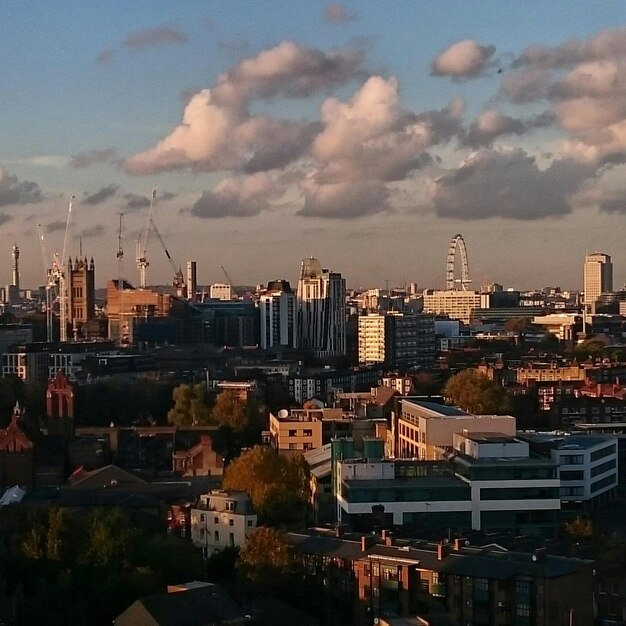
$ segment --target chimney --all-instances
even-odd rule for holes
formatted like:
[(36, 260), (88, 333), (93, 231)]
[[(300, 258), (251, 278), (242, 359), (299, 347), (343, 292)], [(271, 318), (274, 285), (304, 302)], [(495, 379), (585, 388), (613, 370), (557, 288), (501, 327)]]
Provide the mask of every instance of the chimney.
[(202, 435), (200, 439), (200, 443), (203, 448), (206, 448), (210, 450), (212, 449), (212, 440), (210, 436), (208, 435)]
[(375, 544), (375, 537), (370, 535), (371, 536), (362, 536), (361, 539), (361, 549), (364, 553), (366, 551)]
[(599, 381), (597, 384), (596, 391), (596, 395), (598, 398), (602, 397), (602, 385)]
[(339, 538), (343, 536), (347, 529), (347, 525), (345, 524), (337, 524), (335, 527), (335, 535), (338, 539)]
[(463, 547), (467, 544), (467, 540), (463, 538), (455, 538), (454, 543), (454, 548), (453, 546), (454, 551), (460, 551), (462, 547)]
[(394, 544), (394, 537), (392, 532), (388, 530), (383, 530), (381, 534), (383, 540), (385, 545), (388, 546), (393, 546)]
[(437, 560), (441, 560), (449, 554), (450, 550), (450, 545), (448, 544), (444, 544), (443, 542), (439, 542), (437, 546)]

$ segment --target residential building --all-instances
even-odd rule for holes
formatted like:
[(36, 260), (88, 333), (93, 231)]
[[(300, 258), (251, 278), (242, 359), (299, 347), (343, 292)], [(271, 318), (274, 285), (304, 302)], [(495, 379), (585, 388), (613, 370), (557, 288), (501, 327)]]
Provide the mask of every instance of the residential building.
[(283, 347), (296, 348), (298, 336), (296, 311), (297, 307), (296, 295), (292, 292), (289, 282), (285, 280), (278, 280), (269, 282), (266, 290), (260, 294), (258, 304), (260, 316), (260, 347), (264, 349)]
[(415, 458), (425, 460), (436, 460), (439, 456), (438, 448), (453, 445), (453, 434), (463, 432), (499, 432), (509, 436), (514, 436), (516, 431), (516, 421), (514, 417), (505, 415), (473, 415), (458, 408), (424, 401), (413, 398), (401, 398), (398, 402), (398, 410), (392, 414), (392, 428), (394, 443), (394, 455), (399, 458)]
[(390, 312), (384, 314), (376, 313), (360, 316), (358, 320), (358, 328), (359, 364), (370, 365), (380, 363), (388, 367), (411, 366), (431, 366), (435, 359), (435, 343), (434, 318), (430, 315)]
[(613, 292), (613, 276), (611, 256), (600, 252), (595, 252), (586, 255), (584, 265), (583, 287), (584, 295), (584, 305), (590, 309), (593, 314), (595, 311), (595, 302), (602, 293)]
[(172, 457), (173, 471), (177, 472), (186, 477), (197, 476), (222, 476), (224, 467), (224, 458), (212, 449), (212, 438), (208, 435), (201, 435), (200, 440), (197, 444), (186, 449), (180, 449), (172, 452)]
[(242, 545), (257, 525), (257, 516), (254, 512), (250, 498), (246, 492), (231, 492), (220, 490), (213, 490), (207, 494), (201, 495), (196, 505), (191, 510), (191, 538), (194, 545), (202, 549), (206, 558), (227, 547), (238, 547)]
[(462, 536), (444, 544), (398, 539), (386, 533), (382, 539), (372, 536), (339, 535), (318, 531), (302, 533), (288, 533), (286, 537), (293, 547), (294, 557), (304, 573), (303, 589), (319, 607), (327, 608), (327, 623), (368, 626), (373, 623), (478, 626), (484, 624), (495, 626), (563, 626), (567, 624), (592, 625), (594, 618), (594, 561), (553, 556), (540, 549), (530, 553), (509, 551), (497, 545), (471, 546)]
[(489, 294), (482, 295), (481, 292), (460, 290), (426, 290), (424, 293), (424, 303), (423, 308), (424, 312), (436, 315), (446, 315), (451, 319), (459, 320), (466, 324), (469, 324), (474, 310), (481, 308), (488, 308), (488, 298)]
[(297, 294), (298, 311), (297, 324), (299, 336), (298, 347), (311, 351), (320, 358), (342, 356), (346, 354), (346, 284), (340, 273), (332, 272), (327, 269), (322, 269), (320, 262), (312, 257), (302, 260), (300, 279), (298, 283)]

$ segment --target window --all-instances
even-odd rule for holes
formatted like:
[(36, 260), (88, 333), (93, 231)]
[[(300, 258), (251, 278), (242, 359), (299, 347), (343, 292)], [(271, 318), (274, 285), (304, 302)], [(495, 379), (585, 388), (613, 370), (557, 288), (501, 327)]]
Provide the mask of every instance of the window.
[(253, 525), (253, 520), (248, 520), (247, 522), (247, 526), (250, 527), (254, 526)]
[(476, 578), (474, 582), (474, 586), (476, 590), (487, 591), (489, 590), (489, 582), (487, 578)]
[(229, 546), (234, 546), (235, 544), (234, 533), (229, 533)]
[(303, 435), (307, 437), (312, 437), (313, 435), (313, 431), (310, 429), (306, 429), (303, 431)]
[(530, 617), (531, 613), (530, 612), (530, 604), (526, 603), (518, 603), (516, 607), (516, 612), (517, 616), (524, 617)]
[(234, 501), (227, 501), (226, 506), (226, 510), (230, 512), (234, 512), (236, 509), (236, 502)]
[(288, 432), (288, 436), (291, 437), (296, 437), (297, 435), (297, 430), (289, 430)]
[(200, 517), (200, 522), (205, 522), (205, 514), (201, 514)]
[(229, 519), (229, 526), (232, 526), (230, 527), (234, 526), (234, 521), (233, 519)]
[(214, 524), (219, 524), (219, 519), (216, 515), (216, 517), (214, 517)]
[(214, 531), (214, 540), (215, 542), (219, 542), (219, 531), (215, 530), (217, 531)]

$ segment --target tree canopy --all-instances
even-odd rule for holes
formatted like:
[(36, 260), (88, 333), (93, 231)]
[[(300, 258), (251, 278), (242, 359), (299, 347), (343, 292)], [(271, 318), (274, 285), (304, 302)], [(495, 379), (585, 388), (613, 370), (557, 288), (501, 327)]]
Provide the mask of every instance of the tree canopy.
[(236, 431), (242, 431), (248, 426), (249, 420), (249, 416), (248, 403), (242, 399), (236, 391), (229, 389), (225, 389), (219, 394), (213, 407), (211, 415), (213, 421), (220, 425), (228, 426)]
[(308, 467), (302, 457), (288, 458), (280, 455), (270, 448), (263, 446), (257, 446), (245, 452), (228, 466), (224, 474), (223, 485), (226, 490), (235, 490), (247, 492), (260, 519), (270, 525), (288, 524), (301, 522), (306, 514), (309, 492), (309, 476)]
[(199, 385), (181, 384), (173, 390), (173, 394), (174, 405), (167, 414), (168, 423), (178, 426), (201, 425), (207, 425), (211, 423), (210, 415), (210, 411), (206, 403), (206, 392), (203, 385)]
[(471, 413), (478, 414), (507, 414), (511, 409), (511, 405), (504, 389), (481, 373), (473, 369), (467, 369), (451, 377), (446, 384), (443, 393), (448, 404), (455, 405)]
[(237, 562), (237, 568), (252, 583), (264, 585), (271, 584), (278, 586), (280, 579), (288, 573), (292, 565), (292, 557), (291, 548), (281, 533), (274, 529), (266, 527), (257, 527), (249, 536), (241, 550)]

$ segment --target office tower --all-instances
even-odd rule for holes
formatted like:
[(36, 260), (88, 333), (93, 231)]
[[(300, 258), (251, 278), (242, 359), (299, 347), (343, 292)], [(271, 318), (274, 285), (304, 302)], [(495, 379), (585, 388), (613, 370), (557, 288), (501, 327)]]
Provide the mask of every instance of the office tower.
[(610, 292), (613, 290), (613, 278), (611, 257), (605, 253), (595, 252), (586, 255), (584, 266), (584, 282), (583, 286), (584, 294), (584, 302), (586, 307), (590, 307), (592, 312), (597, 298), (603, 293)]
[(302, 260), (300, 277), (297, 290), (299, 348), (311, 350), (317, 357), (343, 356), (346, 352), (346, 288), (345, 281), (340, 274), (322, 268), (318, 260), (312, 257)]
[(197, 285), (197, 266), (196, 261), (187, 261), (187, 298), (192, 301), (196, 301)]
[(297, 348), (296, 298), (288, 281), (284, 280), (276, 280), (268, 283), (267, 289), (262, 292), (259, 297), (260, 327), (260, 348), (267, 349), (279, 346)]
[(12, 280), (12, 285), (16, 287), (19, 294), (20, 283), (19, 264), (19, 249), (16, 243), (12, 250), (13, 265)]

